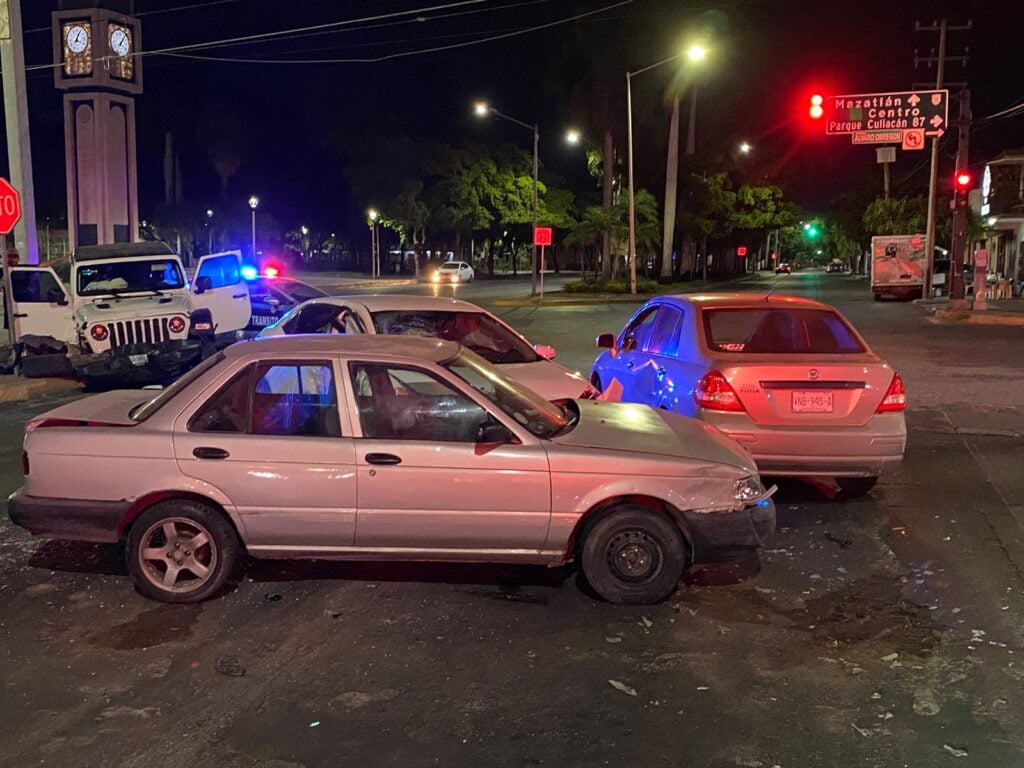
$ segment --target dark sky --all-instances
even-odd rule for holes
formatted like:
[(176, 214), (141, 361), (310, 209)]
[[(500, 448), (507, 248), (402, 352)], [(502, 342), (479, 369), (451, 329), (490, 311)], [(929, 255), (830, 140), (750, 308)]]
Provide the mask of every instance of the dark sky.
[[(674, 54), (698, 24), (714, 28), (713, 50), (699, 81), (698, 154), (703, 160), (725, 156), (743, 138), (756, 146), (747, 168), (752, 177), (771, 178), (808, 209), (822, 208), (839, 193), (882, 183), (871, 147), (852, 147), (846, 138), (812, 139), (805, 130), (806, 94), (815, 89), (828, 93), (910, 89), (915, 47), (925, 56), (936, 36), (913, 32), (916, 19), (927, 24), (947, 11), (952, 24), (972, 19), (974, 30), (950, 35), (950, 54), (971, 46), (966, 76), (972, 86), (975, 116), (982, 117), (1024, 99), (1024, 2), (1010, 0), (813, 2), (809, 0), (736, 0), (730, 1), (634, 0), (596, 16), (505, 40), (378, 63), (264, 64), (149, 56), (144, 59), (145, 92), (138, 100), (138, 147), (143, 218), (162, 200), (163, 135), (172, 130), (181, 156), (186, 199), (198, 209), (219, 204), (217, 178), (197, 135), (196, 122), (214, 106), (237, 115), (245, 132), (246, 154), (229, 190), (234, 201), (256, 192), (286, 227), (304, 223), (342, 229), (358, 220), (367, 201), (352, 200), (343, 176), (346, 151), (387, 152), (388, 138), (404, 134), (456, 141), (514, 142), (530, 148), (529, 132), (509, 125), (482, 124), (471, 116), (471, 100), (482, 96), (518, 119), (541, 123), (543, 164), (550, 177), (589, 188), (581, 151), (568, 149), (560, 139), (566, 126), (575, 124), (589, 136), (600, 135), (594, 108), (602, 93), (615, 105), (617, 131), (624, 125), (623, 66), (637, 68)], [(442, 45), (542, 24), (614, 4), (612, 0), (490, 0), (482, 4), (424, 14), (426, 21), (392, 20), (289, 39), (193, 51), (194, 56), (259, 59), (360, 58)], [(289, 29), (440, 4), (445, 0), (208, 0), (135, 0), (146, 50)], [(64, 208), (61, 99), (47, 70), (28, 73), (36, 188), (40, 219)], [(636, 153), (639, 183), (661, 194), (667, 126), (664, 96), (675, 70), (668, 64), (635, 79)], [(28, 65), (50, 63), (49, 18), (57, 0), (22, 0)], [(1008, 147), (1024, 147), (1024, 117), (983, 126), (975, 132), (972, 156), (980, 161)], [(899, 192), (919, 193), (927, 183), (926, 153), (901, 152), (892, 176)], [(951, 66), (949, 77), (962, 81), (963, 68)], [(933, 71), (921, 69), (918, 79), (934, 78)]]

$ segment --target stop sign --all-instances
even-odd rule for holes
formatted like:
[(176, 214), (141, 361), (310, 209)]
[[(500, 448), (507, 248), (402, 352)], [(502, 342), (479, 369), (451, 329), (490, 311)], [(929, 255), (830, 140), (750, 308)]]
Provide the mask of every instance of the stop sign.
[(0, 234), (10, 233), (21, 217), (20, 195), (6, 179), (0, 177)]

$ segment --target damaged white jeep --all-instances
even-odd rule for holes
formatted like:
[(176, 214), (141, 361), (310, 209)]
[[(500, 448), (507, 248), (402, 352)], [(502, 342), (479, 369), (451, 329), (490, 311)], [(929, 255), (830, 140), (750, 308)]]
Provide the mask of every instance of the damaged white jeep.
[(177, 375), (201, 359), (205, 344), (217, 337), (230, 339), (250, 322), (251, 308), (249, 294), (241, 270), (241, 254), (236, 251), (208, 255), (199, 260), (193, 281), (189, 282), (180, 259), (165, 243), (142, 242), (79, 247), (71, 257), (69, 281), (65, 286), (53, 268), (21, 266), (9, 269), (7, 275), (12, 337), (17, 340), (29, 335), (54, 337), (68, 345), (74, 370), (85, 383), (148, 383)]

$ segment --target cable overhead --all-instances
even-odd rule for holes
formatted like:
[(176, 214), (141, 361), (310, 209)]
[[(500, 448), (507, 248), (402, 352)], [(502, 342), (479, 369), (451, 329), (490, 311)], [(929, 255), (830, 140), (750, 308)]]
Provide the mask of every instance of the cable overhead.
[(279, 59), (247, 59), (231, 57), (217, 57), (194, 54), (184, 54), (169, 50), (150, 52), (184, 59), (206, 61), (257, 64), (331, 64), (354, 63), (375, 63), (467, 47), (510, 38), (537, 31), (562, 25), (595, 15), (611, 9), (633, 3), (636, 0), (622, 0), (601, 8), (550, 22), (477, 39), (453, 44), (401, 52), (370, 58), (302, 59), (285, 60)]

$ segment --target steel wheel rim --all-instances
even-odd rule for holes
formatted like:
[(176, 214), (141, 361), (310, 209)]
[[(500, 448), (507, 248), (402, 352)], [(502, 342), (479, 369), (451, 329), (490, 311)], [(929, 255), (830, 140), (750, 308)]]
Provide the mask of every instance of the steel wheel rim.
[(181, 594), (198, 590), (210, 581), (218, 564), (219, 554), (215, 541), (207, 528), (194, 520), (182, 517), (170, 517), (159, 520), (148, 528), (141, 537), (137, 557), (142, 575), (153, 586), (164, 591)]
[(644, 531), (635, 529), (621, 532), (610, 540), (606, 549), (606, 559), (611, 572), (620, 580), (631, 583), (641, 583), (651, 580), (660, 572), (662, 564), (662, 549), (659, 542)]

